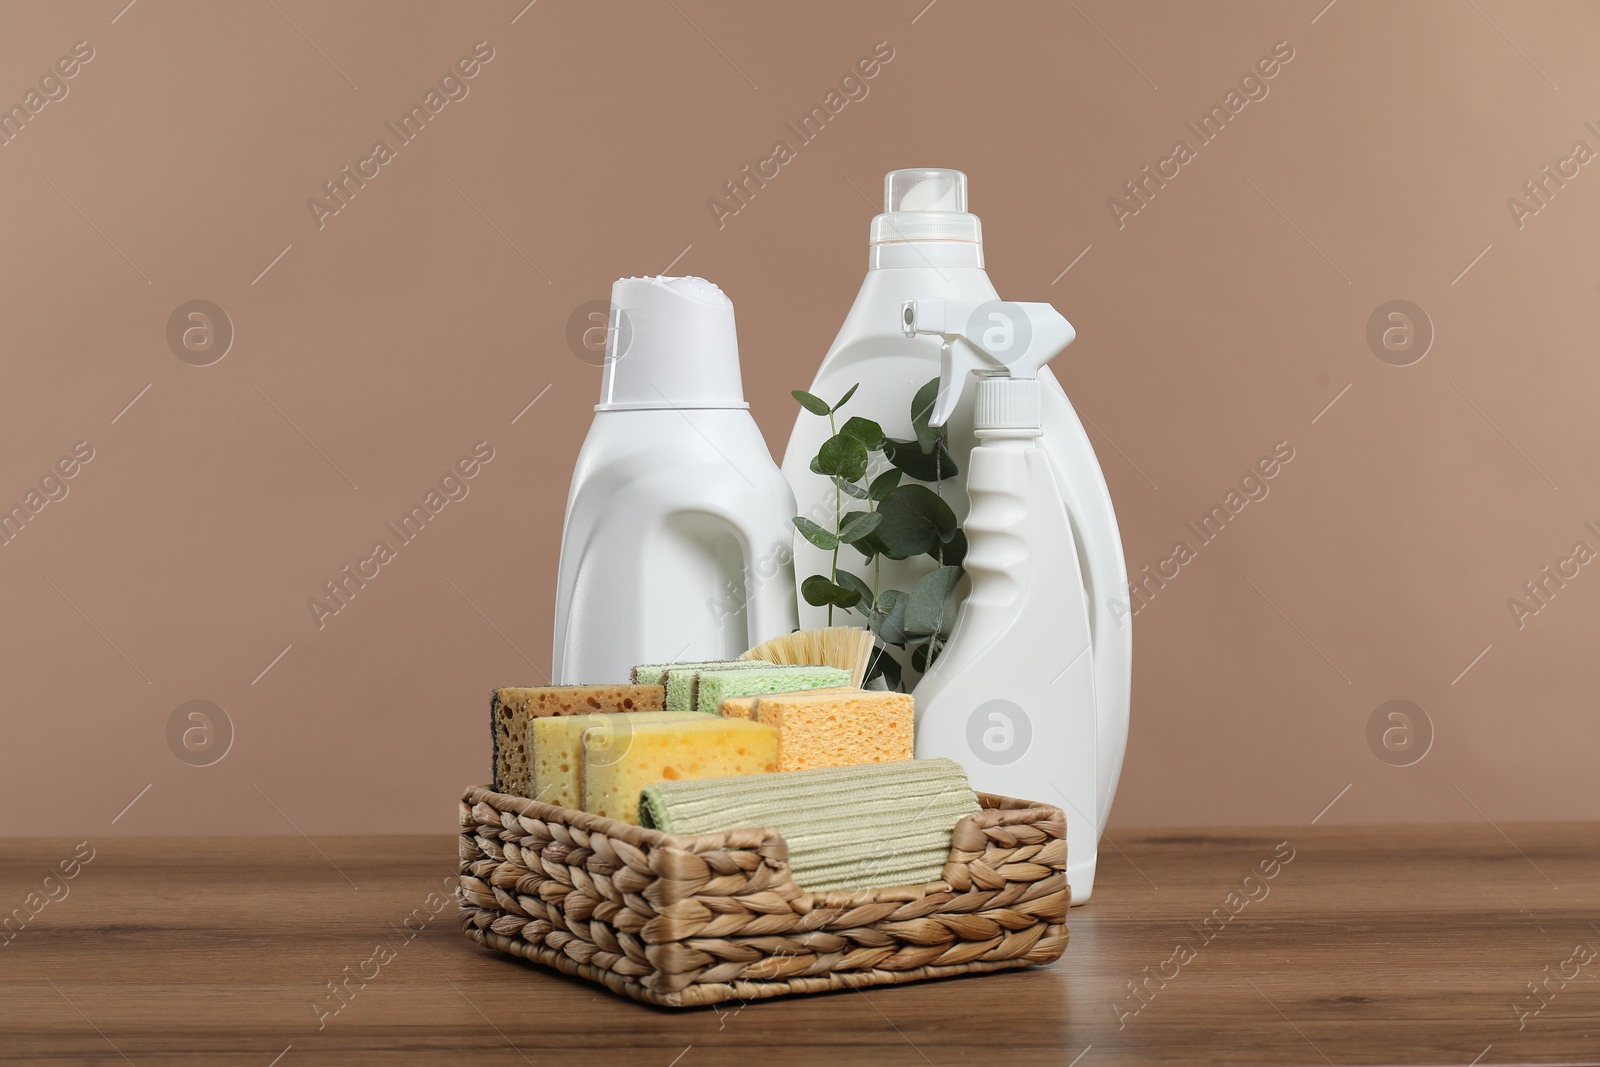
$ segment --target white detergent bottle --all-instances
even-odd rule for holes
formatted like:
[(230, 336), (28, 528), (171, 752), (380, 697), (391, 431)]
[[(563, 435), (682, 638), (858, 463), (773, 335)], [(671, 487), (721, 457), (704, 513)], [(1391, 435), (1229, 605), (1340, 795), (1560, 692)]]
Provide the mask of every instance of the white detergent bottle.
[[(876, 420), (892, 438), (911, 439), (910, 404), (917, 389), (940, 373), (940, 345), (928, 337), (907, 337), (902, 330), (902, 305), (909, 300), (940, 298), (975, 304), (999, 299), (985, 270), (980, 220), (967, 211), (967, 175), (953, 169), (894, 170), (885, 177), (885, 211), (871, 220), (868, 270), (854, 303), (808, 390), (831, 404), (857, 383), (861, 388), (839, 414)], [(1104, 828), (1114, 796), (1127, 739), (1131, 672), (1131, 617), (1126, 606), (1127, 576), (1118, 526), (1104, 477), (1079, 417), (1048, 366), (1038, 370), (1043, 434), (1038, 444), (1048, 456), (1070, 523), (1087, 597), (1095, 687), (1096, 755), (1092, 802), (1077, 794), (1069, 801), (1053, 793), (1031, 798), (1061, 804), (1070, 822)], [(829, 435), (828, 420), (800, 412), (782, 466), (797, 498), (798, 513), (826, 525), (833, 514), (835, 490), (830, 479), (811, 472), (809, 464)], [(977, 442), (973, 427), (973, 398), (965, 389), (945, 425), (960, 474), (945, 481), (945, 497), (960, 519), (967, 510), (967, 456)], [(924, 555), (903, 561), (881, 560), (883, 587), (906, 590), (938, 564)], [(798, 537), (795, 547), (795, 577), (828, 572), (829, 554)], [(1092, 886), (1094, 848), (1073, 848), (1073, 898), (1080, 903)], [(799, 604), (802, 626), (824, 625), (826, 609)]]
[(567, 504), (557, 584), (552, 677), (555, 684), (623, 682), (637, 663), (732, 658), (763, 641), (790, 632), (796, 626), (796, 591), (792, 571), (794, 496), (772, 459), (743, 396), (732, 302), (716, 285), (696, 277), (618, 279), (613, 288), (600, 402), (577, 461)]
[(1073, 528), (1048, 454), (1043, 447), (1041, 367), (1075, 337), (1070, 323), (1049, 305), (933, 299), (906, 301), (901, 318), (906, 335), (931, 334), (942, 339), (940, 387), (929, 424), (943, 425), (977, 373), (973, 422), (977, 443), (968, 460), (966, 487), (971, 504), (964, 528), (970, 546), (964, 564), (972, 585), (958, 612), (947, 644), (916, 688), (916, 754), (923, 758), (950, 757), (962, 763), (976, 789), (1060, 805), (1066, 811), (1068, 876), (1074, 904), (1089, 898), (1100, 826), (1074, 811), (1091, 812), (1097, 807), (1099, 736), (1088, 602)]

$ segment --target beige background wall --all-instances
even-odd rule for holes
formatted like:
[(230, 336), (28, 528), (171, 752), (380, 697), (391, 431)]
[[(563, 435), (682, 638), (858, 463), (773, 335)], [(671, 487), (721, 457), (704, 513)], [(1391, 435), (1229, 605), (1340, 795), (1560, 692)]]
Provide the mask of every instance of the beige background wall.
[[(0, 503), (18, 503), (78, 441), (94, 454), (0, 553), (5, 742), (0, 747), (0, 834), (449, 831), (460, 786), (485, 779), (488, 689), (544, 679), (563, 498), (599, 377), (566, 343), (569, 317), (621, 275), (675, 271), (718, 280), (737, 302), (748, 396), (772, 447), (782, 449), (795, 412), (787, 390), (807, 384), (861, 280), (867, 226), (888, 168), (934, 165), (966, 169), (1001, 293), (1056, 302), (1081, 335), (1057, 372), (1093, 428), (1133, 565), (1155, 564), (1258, 458), (1286, 440), (1295, 459), (1137, 615), (1133, 730), (1114, 825), (1307, 822), (1348, 786), (1325, 821), (1595, 819), (1597, 566), (1585, 566), (1520, 629), (1506, 601), (1581, 541), (1600, 551), (1600, 478), (1593, 465), (1600, 164), (1585, 166), (1519, 227), (1506, 201), (1581, 140), (1600, 151), (1600, 7), (1578, 2), (1107, 3), (742, 5), (703, 2), (420, 4), (103, 0), (0, 6), (0, 103), (17, 103), (82, 40), (94, 53), (1, 150)], [(319, 630), (306, 603), (481, 440), (494, 456), (420, 536)], [(720, 229), (706, 203), (882, 40), (894, 56), (797, 159)], [(370, 149), (478, 41), (493, 59), (337, 213), (317, 221), (306, 202)], [(1294, 57), (1141, 209), (1118, 226), (1106, 201), (1157, 161), (1279, 41)], [(1369, 316), (1397, 298), (1421, 306), (1435, 335), (1424, 359), (1404, 368), (1379, 360), (1366, 339)], [(236, 334), (220, 362), (193, 367), (168, 348), (168, 317), (196, 298), (223, 308)], [(212, 700), (233, 724), (231, 748), (209, 767), (186, 765), (169, 745), (168, 720), (188, 700)], [(1368, 718), (1394, 698), (1421, 706), (1434, 735), (1425, 759), (1397, 768), (1368, 747)]]

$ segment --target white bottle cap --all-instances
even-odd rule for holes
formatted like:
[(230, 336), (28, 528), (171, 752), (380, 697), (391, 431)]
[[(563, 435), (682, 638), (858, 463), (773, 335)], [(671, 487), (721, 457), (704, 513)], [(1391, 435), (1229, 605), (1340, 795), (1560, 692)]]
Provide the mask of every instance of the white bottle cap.
[(742, 390), (733, 304), (717, 285), (698, 277), (641, 277), (618, 279), (613, 287), (599, 410), (650, 408), (748, 408)]
[(1037, 379), (1014, 379), (1002, 376), (985, 376), (979, 378), (974, 407), (974, 430), (980, 437), (987, 431), (1033, 431), (1037, 434), (1042, 432), (1041, 390)]
[(872, 245), (910, 241), (959, 241), (982, 243), (981, 224), (977, 216), (967, 212), (967, 177), (962, 171), (948, 169), (903, 169), (889, 172), (885, 178), (885, 213), (874, 217), (869, 240)]

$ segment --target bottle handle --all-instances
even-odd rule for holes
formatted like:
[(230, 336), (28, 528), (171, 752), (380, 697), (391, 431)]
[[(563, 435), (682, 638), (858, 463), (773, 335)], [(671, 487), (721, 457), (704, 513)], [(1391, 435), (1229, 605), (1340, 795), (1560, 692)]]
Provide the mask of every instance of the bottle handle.
[(745, 563), (747, 647), (752, 648), (766, 641), (793, 631), (798, 623), (796, 588), (793, 569), (793, 544), (780, 542), (767, 546), (756, 546), (750, 531), (735, 523), (735, 529)]
[(792, 632), (798, 625), (796, 586), (794, 578), (792, 537), (765, 542), (772, 534), (771, 528), (761, 529), (747, 513), (732, 509), (714, 508), (707, 512), (726, 524), (739, 548), (744, 567), (742, 598), (746, 620), (746, 648), (751, 648), (773, 638)]

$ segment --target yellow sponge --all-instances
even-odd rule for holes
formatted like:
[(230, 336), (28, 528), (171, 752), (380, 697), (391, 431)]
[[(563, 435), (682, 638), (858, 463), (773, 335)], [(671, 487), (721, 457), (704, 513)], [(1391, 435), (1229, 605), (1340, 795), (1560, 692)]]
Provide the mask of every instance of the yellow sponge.
[(719, 711), (722, 716), (728, 718), (755, 721), (754, 710), (760, 698), (756, 696), (725, 697), (720, 701)]
[(613, 712), (654, 711), (664, 708), (665, 689), (658, 685), (572, 685), (535, 687), (504, 687), (495, 690), (491, 703), (493, 754), (493, 787), (496, 791), (530, 797), (529, 721), (547, 716)]
[[(535, 800), (570, 808), (580, 808), (582, 800), (583, 737), (586, 730), (611, 723), (620, 716), (608, 712), (531, 719), (528, 724), (531, 756), (531, 788), (528, 795)], [(708, 718), (701, 713), (648, 711), (628, 713), (628, 728), (640, 722), (671, 722), (690, 717)]]
[[(757, 704), (762, 698), (758, 696), (740, 696), (736, 697), (726, 697), (721, 700), (719, 710), (720, 714), (726, 717), (739, 719), (754, 720), (754, 711)], [(803, 691), (810, 693), (830, 693), (847, 692), (856, 693), (865, 691), (853, 687), (843, 686)]]
[(583, 810), (637, 825), (641, 788), (663, 781), (730, 777), (766, 773), (777, 770), (778, 737), (775, 727), (749, 721), (692, 713), (678, 722), (640, 721), (640, 716), (618, 717), (584, 732)]
[(759, 696), (754, 711), (755, 721), (777, 728), (779, 749), (779, 769), (785, 771), (909, 760), (914, 756), (914, 706), (911, 694), (840, 689), (833, 691), (807, 691)]

